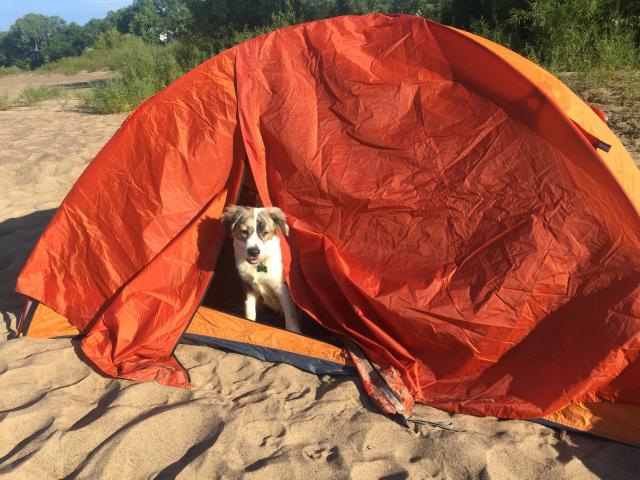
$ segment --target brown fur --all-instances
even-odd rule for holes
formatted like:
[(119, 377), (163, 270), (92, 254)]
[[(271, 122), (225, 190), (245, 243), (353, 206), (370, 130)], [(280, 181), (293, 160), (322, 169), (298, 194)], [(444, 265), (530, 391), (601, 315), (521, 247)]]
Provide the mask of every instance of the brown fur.
[(266, 242), (280, 231), (287, 235), (289, 231), (284, 213), (278, 207), (270, 207), (262, 209), (257, 217), (257, 226), (255, 223), (255, 209), (252, 207), (244, 207), (232, 205), (225, 208), (221, 218), (224, 223), (231, 233), (236, 234), (242, 238), (246, 238), (252, 234), (257, 227), (259, 236)]

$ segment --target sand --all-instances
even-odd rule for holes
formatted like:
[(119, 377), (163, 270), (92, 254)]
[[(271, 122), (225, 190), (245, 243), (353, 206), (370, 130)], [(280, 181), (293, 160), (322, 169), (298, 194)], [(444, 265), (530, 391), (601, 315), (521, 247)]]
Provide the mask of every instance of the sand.
[(26, 73), (10, 76), (0, 77), (0, 94), (4, 93), (10, 97), (17, 97), (22, 90), (29, 86), (44, 85), (55, 86), (59, 86), (65, 89), (74, 89), (85, 87), (91, 83), (109, 78), (114, 73), (107, 71), (98, 71), (96, 72), (83, 72), (78, 74), (72, 75), (55, 74), (45, 75)]
[(80, 360), (70, 340), (11, 339), (22, 300), (11, 291), (17, 276), (35, 242), (82, 169), (123, 121), (124, 115), (96, 116), (73, 110), (73, 106), (55, 101), (38, 106), (0, 112), (0, 265), (0, 360), (0, 478), (30, 479), (87, 478), (123, 479), (134, 478), (224, 478), (447, 479), (470, 478), (495, 479), (548, 479), (639, 478), (640, 453), (638, 449), (583, 435), (557, 432), (537, 424), (449, 414), (425, 407), (418, 407), (417, 416), (434, 421), (452, 421), (457, 432), (425, 425), (406, 429), (378, 413), (353, 379), (311, 375), (284, 364), (272, 364), (205, 347), (179, 345), (176, 354), (191, 375), (193, 389), (187, 390), (104, 378)]

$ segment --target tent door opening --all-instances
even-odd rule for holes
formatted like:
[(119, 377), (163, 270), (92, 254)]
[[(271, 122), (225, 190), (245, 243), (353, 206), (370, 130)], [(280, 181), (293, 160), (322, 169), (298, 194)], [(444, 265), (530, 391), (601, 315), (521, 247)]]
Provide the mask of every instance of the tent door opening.
[[(200, 305), (238, 317), (245, 318), (244, 305), (244, 293), (241, 280), (236, 270), (234, 257), (233, 240), (227, 235), (222, 246), (214, 271), (214, 276)], [(262, 207), (263, 203), (260, 197), (249, 165), (245, 163), (243, 183), (236, 204), (244, 206)], [(298, 314), (302, 321), (304, 335), (338, 346), (343, 343), (332, 334), (317, 323), (299, 308)], [(281, 329), (285, 329), (284, 318), (263, 305), (257, 312), (257, 322)]]

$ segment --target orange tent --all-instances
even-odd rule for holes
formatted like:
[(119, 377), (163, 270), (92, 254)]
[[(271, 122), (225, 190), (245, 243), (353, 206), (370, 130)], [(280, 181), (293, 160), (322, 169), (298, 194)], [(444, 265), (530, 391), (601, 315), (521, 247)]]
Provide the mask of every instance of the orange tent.
[(350, 366), (342, 351), (290, 333), (280, 344), (271, 330), (199, 306), (212, 276), (226, 234), (218, 219), (224, 206), (235, 201), (251, 176), (261, 202), (281, 207), (290, 218), (291, 235), (286, 244), (287, 277), (295, 302), (323, 327), (351, 341), (371, 363), (363, 367), (360, 353), (353, 358), (371, 393), (385, 411), (408, 413), (414, 401), (455, 412), (511, 418), (547, 417), (550, 421), (640, 444), (640, 237), (638, 172), (627, 152), (599, 115), (553, 76), (514, 53), (479, 37), (416, 17), (374, 15), (337, 18), (286, 28), (241, 44), (203, 63), (140, 106), (90, 164), (62, 204), (19, 277), (17, 289), (32, 299), (22, 321), (21, 332), (78, 332), (87, 358), (106, 375), (185, 387), (189, 378), (172, 353), (188, 327), (202, 338), (220, 338), (239, 328), (242, 343), (282, 351), (304, 346), (297, 355), (323, 357), (339, 369)]

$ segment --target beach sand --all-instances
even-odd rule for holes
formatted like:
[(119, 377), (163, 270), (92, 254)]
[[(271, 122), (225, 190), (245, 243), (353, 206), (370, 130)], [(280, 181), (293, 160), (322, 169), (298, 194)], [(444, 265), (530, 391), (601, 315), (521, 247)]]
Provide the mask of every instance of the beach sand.
[(0, 308), (4, 321), (0, 323), (0, 478), (31, 479), (225, 478), (446, 479), (590, 479), (595, 478), (628, 479), (640, 477), (640, 449), (586, 436), (555, 431), (533, 423), (451, 414), (418, 406), (416, 416), (433, 421), (452, 421), (456, 432), (425, 425), (408, 429), (377, 413), (354, 379), (310, 375), (285, 364), (273, 364), (205, 347), (179, 345), (176, 354), (191, 376), (192, 390), (109, 379), (98, 374), (78, 357), (71, 340), (12, 339), (23, 300), (12, 292), (17, 275), (46, 224), (82, 170), (123, 121), (124, 115), (96, 116), (75, 110), (67, 103), (52, 100), (36, 107), (23, 107), (0, 112), (0, 263)]

